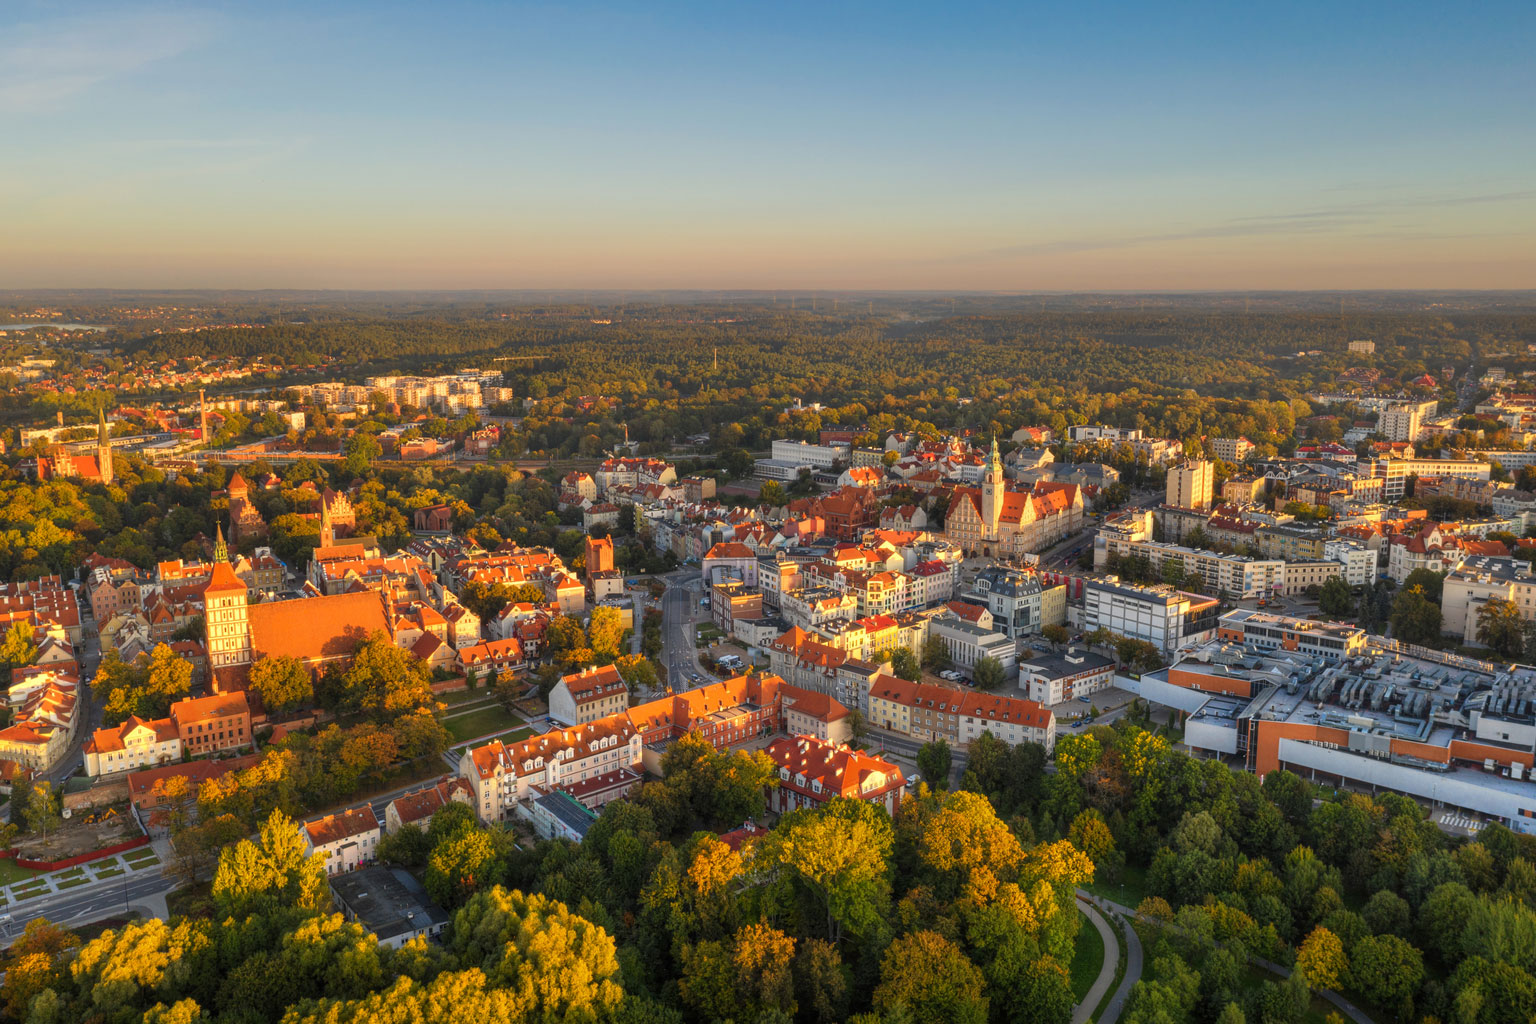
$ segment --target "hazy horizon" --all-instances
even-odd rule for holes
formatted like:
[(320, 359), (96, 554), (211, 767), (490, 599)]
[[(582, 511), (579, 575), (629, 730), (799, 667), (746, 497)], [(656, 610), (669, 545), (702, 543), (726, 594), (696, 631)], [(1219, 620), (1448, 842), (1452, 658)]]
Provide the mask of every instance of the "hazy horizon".
[(676, 4), (643, 11), (605, 5), (214, 4), (55, 3), (21, 0), (0, 16), (0, 120), (11, 132), (0, 188), (7, 199), (0, 288), (558, 291), (562, 290), (1112, 292), (1520, 290), (1536, 286), (1536, 75), (1526, 52), (1536, 16), (1530, 5), (1303, 5), (1235, 10), (1195, 5), (1025, 9), (990, 5), (736, 8)]

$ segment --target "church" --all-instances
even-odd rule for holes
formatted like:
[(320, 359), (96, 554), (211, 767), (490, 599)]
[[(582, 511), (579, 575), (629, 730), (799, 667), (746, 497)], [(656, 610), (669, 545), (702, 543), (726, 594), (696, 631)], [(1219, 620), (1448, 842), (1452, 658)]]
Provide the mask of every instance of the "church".
[(1007, 489), (1001, 458), (994, 438), (980, 488), (956, 488), (947, 511), (944, 530), (945, 538), (960, 547), (967, 557), (1014, 558), (1044, 549), (1080, 529), (1084, 519), (1081, 489), (1073, 484), (1039, 483), (1031, 491), (1015, 491)]

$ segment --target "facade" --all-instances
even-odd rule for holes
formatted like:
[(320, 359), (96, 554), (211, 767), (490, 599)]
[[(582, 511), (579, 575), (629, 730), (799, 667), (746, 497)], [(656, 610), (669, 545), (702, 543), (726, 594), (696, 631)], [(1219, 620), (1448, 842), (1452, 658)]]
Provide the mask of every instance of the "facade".
[(303, 829), (309, 852), (321, 854), (325, 859), (326, 875), (334, 876), (371, 864), (376, 859), (379, 841), (382, 837), (382, 829), (370, 805), (365, 804), (361, 807), (330, 815), (304, 824)]
[(984, 604), (992, 615), (992, 629), (1016, 640), (1039, 631), (1044, 622), (1042, 588), (1036, 574), (1001, 566), (990, 566), (978, 572), (966, 599)]
[(901, 769), (886, 760), (811, 736), (800, 735), (776, 740), (764, 750), (778, 767), (779, 785), (769, 790), (769, 808), (782, 814), (796, 809), (819, 806), (835, 798), (857, 799), (880, 806), (893, 816), (898, 810), (905, 782)]
[(1070, 648), (1065, 652), (1032, 658), (1020, 664), (1019, 688), (1025, 691), (1029, 699), (1045, 706), (1052, 706), (1090, 695), (1113, 685), (1115, 664), (1112, 659), (1084, 650)]
[(199, 756), (227, 750), (235, 750), (252, 745), (250, 710), (243, 690), (182, 700), (171, 704), (170, 717), (180, 738), (183, 751), (189, 756)]
[(562, 677), (549, 694), (548, 704), (550, 721), (568, 726), (582, 725), (623, 711), (628, 707), (629, 688), (614, 665), (591, 667)]
[(1224, 461), (1236, 463), (1243, 462), (1254, 451), (1256, 446), (1244, 436), (1235, 438), (1213, 438), (1208, 442), (1212, 453), (1215, 457)]
[(1365, 649), (1366, 635), (1362, 629), (1343, 623), (1327, 623), (1246, 609), (1236, 609), (1221, 616), (1216, 636), (1221, 640), (1249, 645), (1262, 650), (1282, 650), (1335, 661), (1354, 656)]
[(1192, 460), (1168, 469), (1166, 477), (1166, 500), (1168, 504), (1177, 508), (1204, 510), (1211, 508), (1214, 477), (1214, 464), (1204, 460)]
[(939, 617), (932, 620), (929, 627), (930, 636), (940, 639), (945, 645), (956, 668), (969, 671), (982, 657), (990, 657), (998, 661), (1009, 676), (1017, 667), (1017, 644), (1003, 634), (957, 618)]
[(1214, 598), (1204, 598), (1164, 587), (1146, 587), (1122, 583), (1112, 577), (1107, 580), (1085, 580), (1083, 587), (1084, 607), (1082, 629), (1087, 632), (1103, 628), (1120, 635), (1150, 642), (1166, 656), (1184, 646), (1203, 642), (1213, 637), (1217, 624), (1218, 601)]
[(1105, 537), (1106, 555), (1147, 557), (1154, 572), (1161, 572), (1166, 562), (1173, 561), (1181, 564), (1185, 578), (1199, 580), (1203, 591), (1213, 594), (1223, 593), (1236, 598), (1256, 597), (1275, 592), (1285, 585), (1285, 563), (1277, 559), (1255, 559), (1239, 555), (1227, 555), (1212, 551), (1155, 542), (1125, 542), (1113, 537)]
[(1319, 588), (1331, 578), (1344, 575), (1344, 568), (1340, 563), (1326, 560), (1318, 561), (1295, 561), (1286, 563), (1283, 590), (1284, 595), (1301, 594), (1314, 587)]

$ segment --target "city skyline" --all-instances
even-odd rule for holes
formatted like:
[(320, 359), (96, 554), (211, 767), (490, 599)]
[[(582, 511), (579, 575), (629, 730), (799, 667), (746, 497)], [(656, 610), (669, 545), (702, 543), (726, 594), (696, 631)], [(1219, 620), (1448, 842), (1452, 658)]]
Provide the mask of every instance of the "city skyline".
[(1422, 5), (1244, 11), (1241, 21), (1193, 4), (1147, 12), (1113, 4), (1086, 11), (897, 6), (826, 11), (801, 5), (763, 13), (674, 4), (642, 14), (614, 6), (332, 5), (319, 14), (294, 4), (157, 5), (20, 3), (0, 19), (0, 121), (12, 129), (12, 153), (0, 172), (9, 244), (0, 248), (0, 277), (9, 287), (684, 288), (1139, 290), (1530, 287), (1536, 280), (1536, 144), (1528, 114), (1535, 76), (1523, 52), (1536, 16), (1514, 3), (1453, 12)]

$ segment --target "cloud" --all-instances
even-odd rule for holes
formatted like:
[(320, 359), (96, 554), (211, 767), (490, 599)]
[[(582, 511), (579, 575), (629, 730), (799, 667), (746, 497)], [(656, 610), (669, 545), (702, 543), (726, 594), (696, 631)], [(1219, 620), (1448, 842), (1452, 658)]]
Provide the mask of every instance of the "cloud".
[(1284, 234), (1320, 234), (1379, 224), (1381, 214), (1436, 208), (1514, 202), (1536, 198), (1536, 190), (1515, 191), (1470, 195), (1427, 195), (1409, 198), (1371, 200), (1319, 209), (1249, 216), (1181, 231), (1151, 234), (1056, 240), (999, 247), (960, 255), (956, 260), (967, 261), (1030, 255), (1061, 254), (1131, 248), (1162, 243), (1202, 239), (1225, 239)]
[(34, 114), (54, 111), (103, 83), (129, 75), (149, 65), (192, 49), (211, 36), (211, 22), (202, 14), (167, 11), (148, 11), (118, 14), (102, 14), (17, 25), (0, 37), (0, 113)]

